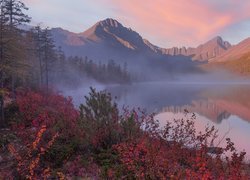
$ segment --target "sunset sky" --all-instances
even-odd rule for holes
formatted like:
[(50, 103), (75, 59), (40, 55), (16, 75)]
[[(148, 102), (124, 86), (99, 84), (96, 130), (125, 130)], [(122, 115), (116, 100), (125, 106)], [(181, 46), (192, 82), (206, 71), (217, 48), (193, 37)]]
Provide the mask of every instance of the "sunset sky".
[(42, 22), (45, 25), (51, 27), (60, 27), (75, 32), (83, 32), (98, 21), (108, 18), (113, 18), (119, 21), (125, 26), (130, 27), (139, 33), (145, 38), (157, 45), (162, 47), (181, 46), (196, 46), (218, 35), (222, 36), (226, 40), (234, 44), (250, 36), (250, 0), (22, 0), (29, 8), (28, 14), (32, 17), (32, 25)]

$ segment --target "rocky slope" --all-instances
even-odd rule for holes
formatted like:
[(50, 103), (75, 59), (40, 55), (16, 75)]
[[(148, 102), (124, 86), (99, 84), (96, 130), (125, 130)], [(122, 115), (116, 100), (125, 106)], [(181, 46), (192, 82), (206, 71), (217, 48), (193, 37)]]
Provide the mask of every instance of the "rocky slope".
[(99, 22), (87, 30), (81, 33), (74, 33), (64, 30), (60, 28), (56, 28), (52, 29), (52, 34), (54, 38), (55, 42), (57, 46), (61, 46), (66, 53), (66, 55), (75, 55), (82, 56), (88, 55), (92, 56), (93, 52), (97, 52), (102, 55), (104, 54), (112, 56), (112, 55), (122, 53), (149, 53), (153, 54), (155, 53), (159, 53), (159, 48), (153, 45), (148, 41), (144, 39), (136, 32), (129, 28), (124, 27), (122, 24), (115, 20), (110, 18)]
[(208, 70), (222, 68), (234, 73), (246, 76), (249, 76), (250, 74), (250, 38), (247, 38), (238, 44), (234, 46), (233, 46), (228, 50), (224, 52), (219, 56), (213, 59), (211, 59), (207, 65), (204, 65), (204, 68)]
[(184, 47), (180, 48), (175, 47), (167, 49), (162, 49), (163, 53), (165, 54), (174, 55), (178, 55), (191, 56), (193, 60), (204, 61), (208, 61), (219, 56), (231, 48), (231, 44), (228, 42), (223, 40), (221, 37), (217, 36), (211, 40), (195, 48), (188, 48)]
[(245, 55), (245, 54), (250, 53), (250, 38), (247, 38), (231, 48), (227, 51), (222, 53), (221, 55), (213, 59), (211, 59), (211, 62), (224, 62), (234, 60), (236, 60), (240, 58)]

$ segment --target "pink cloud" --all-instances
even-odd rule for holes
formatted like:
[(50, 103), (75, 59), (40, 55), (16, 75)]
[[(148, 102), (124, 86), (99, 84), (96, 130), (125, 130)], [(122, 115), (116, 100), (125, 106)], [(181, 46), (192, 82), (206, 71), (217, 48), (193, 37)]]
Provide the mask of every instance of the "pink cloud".
[(250, 10), (249, 12), (250, 5), (249, 1), (241, 2), (234, 0), (211, 1), (207, 0), (134, 0), (102, 0), (114, 7), (117, 14), (118, 19), (128, 24), (125, 25), (131, 26), (136, 30), (145, 34), (142, 34), (156, 42), (158, 42), (161, 38), (162, 44), (191, 45), (196, 45), (209, 39), (217, 35), (225, 28), (233, 24), (248, 18), (250, 18)]
[[(230, 40), (234, 37), (243, 39), (243, 31), (248, 31), (248, 28), (241, 28), (237, 35), (233, 32), (239, 27), (238, 24), (242, 22), (250, 19), (250, 0), (97, 0), (93, 1), (85, 0), (23, 0), (30, 8), (29, 12), (33, 18), (34, 21), (47, 23), (50, 27), (59, 26), (72, 31), (78, 32), (82, 31), (98, 21), (108, 17), (112, 17), (118, 20), (126, 26), (130, 27), (138, 32), (153, 43), (163, 47), (176, 46), (195, 46), (208, 40), (218, 35), (224, 35), (225, 30), (229, 30), (226, 36)], [(244, 36), (248, 34), (246, 32)]]

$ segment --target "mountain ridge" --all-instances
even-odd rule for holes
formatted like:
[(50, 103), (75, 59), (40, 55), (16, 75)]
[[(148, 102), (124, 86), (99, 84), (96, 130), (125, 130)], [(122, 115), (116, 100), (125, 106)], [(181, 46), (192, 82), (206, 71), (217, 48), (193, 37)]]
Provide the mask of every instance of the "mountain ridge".
[(195, 48), (191, 47), (187, 48), (186, 47), (178, 48), (176, 47), (164, 49), (163, 50), (165, 54), (176, 55), (180, 55), (191, 56), (193, 60), (202, 61), (207, 61), (220, 55), (224, 52), (231, 48), (232, 45), (227, 41), (224, 41), (220, 36), (216, 36), (216, 37), (210, 40), (203, 44), (199, 45)]
[(195, 47), (181, 47), (163, 48), (153, 44), (148, 40), (144, 38), (137, 32), (124, 26), (116, 20), (111, 18), (106, 19), (98, 22), (86, 30), (80, 33), (75, 33), (59, 28), (52, 28), (51, 32), (54, 38), (56, 46), (61, 46), (67, 56), (88, 56), (94, 59), (121, 59), (121, 61), (125, 61), (134, 57), (142, 57), (147, 56), (151, 58), (151, 59), (156, 57), (166, 59), (188, 59), (197, 62), (208, 64), (216, 62), (224, 62), (235, 59), (236, 60), (250, 52), (250, 37), (237, 44), (232, 46), (228, 41), (223, 40), (219, 35), (206, 42)]

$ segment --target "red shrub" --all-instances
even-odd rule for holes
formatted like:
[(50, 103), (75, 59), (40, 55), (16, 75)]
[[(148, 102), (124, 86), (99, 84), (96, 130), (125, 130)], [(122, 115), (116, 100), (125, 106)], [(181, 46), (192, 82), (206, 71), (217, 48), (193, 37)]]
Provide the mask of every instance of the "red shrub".
[[(213, 127), (207, 128), (205, 132), (196, 135), (194, 127), (194, 122), (190, 120), (175, 120), (174, 123), (167, 123), (164, 129), (160, 130), (159, 129), (156, 122), (149, 118), (142, 117), (140, 122), (141, 128), (145, 129), (142, 137), (135, 137), (126, 142), (121, 143), (113, 146), (114, 151), (118, 154), (119, 162), (124, 166), (127, 177), (135, 177), (139, 179), (163, 179), (167, 178), (184, 179), (247, 179), (248, 177), (247, 170), (243, 161), (245, 153), (237, 153), (233, 145), (228, 138), (228, 144), (226, 148), (221, 148), (221, 153), (214, 155), (209, 154), (209, 146), (216, 136), (216, 131)], [(231, 151), (232, 156), (225, 159), (224, 157), (227, 157), (227, 151)]]
[(18, 93), (16, 101), (17, 105), (22, 116), (21, 125), (25, 127), (40, 127), (44, 123), (48, 128), (55, 124), (66, 123), (68, 128), (73, 129), (75, 128), (77, 119), (80, 113), (75, 109), (71, 98), (66, 98), (61, 95), (52, 92), (48, 94), (40, 92), (27, 91), (23, 91)]
[(90, 177), (93, 179), (97, 179), (95, 178), (99, 177), (100, 171), (99, 167), (93, 162), (93, 158), (89, 157), (84, 157), (79, 155), (75, 157), (73, 161), (70, 161), (66, 162), (63, 168), (66, 176), (72, 178), (79, 177), (83, 177), (85, 178)]
[(51, 134), (49, 139), (45, 140), (43, 138), (46, 132), (47, 132), (47, 128), (44, 124), (39, 130), (34, 141), (28, 144), (24, 147), (20, 148), (20, 146), (16, 148), (15, 145), (10, 143), (8, 146), (9, 151), (15, 159), (17, 164), (15, 169), (20, 177), (24, 177), (27, 179), (37, 179), (39, 176), (42, 177), (50, 176), (50, 171), (48, 167), (45, 167), (40, 164), (41, 159), (45, 154), (52, 146), (59, 135), (58, 133), (54, 134)]
[[(22, 91), (17, 94), (16, 103), (19, 111), (20, 117), (19, 116), (20, 121), (12, 126), (14, 131), (15, 131), (22, 142), (22, 148), (17, 148), (16, 154), (18, 154), (22, 157), (20, 162), (20, 160), (16, 158), (17, 162), (17, 171), (22, 175), (30, 175), (30, 178), (37, 173), (38, 175), (43, 173), (47, 174), (51, 171), (45, 167), (53, 164), (52, 160), (48, 159), (47, 155), (55, 149), (55, 144), (63, 147), (64, 144), (60, 142), (71, 142), (74, 137), (79, 137), (79, 142), (81, 137), (83, 137), (83, 133), (78, 126), (79, 111), (75, 109), (71, 98), (66, 98), (61, 95), (52, 92), (48, 94), (48, 93), (28, 91)], [(10, 148), (9, 150), (14, 150), (14, 148)], [(42, 164), (40, 167), (40, 162), (42, 160)], [(22, 172), (18, 171), (23, 168)], [(24, 167), (19, 169), (19, 166)], [(65, 150), (61, 148), (62, 152)], [(26, 171), (28, 167), (30, 170)]]

